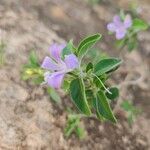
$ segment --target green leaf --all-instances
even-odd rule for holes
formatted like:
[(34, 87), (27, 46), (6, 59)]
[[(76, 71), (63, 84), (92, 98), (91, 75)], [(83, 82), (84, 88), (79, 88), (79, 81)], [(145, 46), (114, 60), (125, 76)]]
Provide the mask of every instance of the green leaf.
[(144, 30), (148, 29), (149, 25), (144, 21), (140, 19), (137, 18), (133, 20), (133, 29), (135, 29), (137, 31)]
[(84, 86), (83, 79), (76, 79), (72, 81), (70, 85), (70, 90), (72, 99), (75, 104), (79, 110), (83, 113), (87, 115), (90, 115), (91, 113), (91, 111), (89, 107), (89, 104), (88, 104), (85, 92), (85, 88)]
[(114, 123), (118, 122), (117, 121), (114, 115), (113, 114), (113, 113), (110, 106), (104, 93), (105, 92), (99, 91), (97, 94), (95, 101), (96, 108), (97, 112), (101, 119), (101, 117), (103, 117), (108, 120)]
[(121, 105), (121, 106), (127, 113), (127, 118), (130, 125), (131, 125), (137, 116), (137, 114), (138, 116), (140, 112), (141, 114), (141, 110), (135, 106), (134, 106), (132, 102), (128, 100), (124, 100)]
[(93, 107), (93, 105), (94, 95), (92, 90), (88, 89), (87, 91), (86, 89), (86, 95), (87, 99), (90, 109), (94, 108)]
[(40, 75), (36, 75), (36, 76), (32, 78), (33, 83), (39, 85), (43, 82), (44, 82), (44, 77)]
[(81, 57), (85, 55), (89, 48), (91, 48), (95, 43), (96, 45), (96, 41), (97, 42), (101, 39), (101, 35), (100, 34), (96, 34), (91, 36), (90, 36), (82, 40), (78, 47), (77, 52), (78, 56)]
[(87, 98), (93, 99), (94, 95), (92, 90), (88, 89), (87, 91), (86, 89), (86, 94)]
[(72, 134), (79, 124), (80, 122), (80, 117), (77, 116), (79, 115), (69, 115), (68, 117), (67, 124), (64, 130), (66, 138), (67, 137), (68, 137)]
[(119, 95), (119, 91), (118, 88), (114, 87), (112, 87), (108, 89), (111, 93), (111, 94), (107, 92), (106, 93), (107, 98), (111, 100), (112, 100), (116, 99)]
[(67, 55), (68, 55), (74, 52), (75, 50), (75, 46), (74, 48), (73, 41), (71, 39), (63, 50), (62, 53), (62, 58), (66, 57), (64, 56)]
[(100, 61), (95, 65), (94, 69), (94, 73), (98, 76), (108, 72), (118, 67), (122, 62), (120, 59), (112, 58), (107, 58), (109, 59), (104, 59)]
[(68, 93), (70, 86), (70, 82), (67, 78), (67, 80), (64, 80), (63, 83), (62, 89), (66, 92)]
[(130, 52), (136, 48), (137, 48), (138, 43), (136, 39), (131, 39), (128, 43), (128, 48), (129, 52)]
[(48, 87), (47, 90), (48, 94), (49, 94), (51, 99), (55, 102), (57, 103), (61, 103), (61, 99), (57, 92), (52, 88)]
[(29, 62), (32, 67), (38, 67), (39, 65), (37, 56), (35, 52), (33, 51), (32, 50), (29, 56)]
[(132, 110), (134, 107), (131, 101), (126, 100), (122, 102), (121, 107), (126, 111), (132, 111)]
[(119, 48), (123, 48), (126, 44), (128, 40), (125, 38), (124, 39), (118, 40), (115, 42), (115, 45)]
[(97, 78), (95, 77), (93, 81), (95, 83), (96, 87), (100, 88), (99, 89), (103, 87), (104, 84), (100, 78), (98, 76)]
[(41, 84), (44, 80), (44, 72), (40, 67), (36, 67), (26, 66), (27, 67), (23, 67), (22, 74), (21, 76), (22, 80), (27, 80), (31, 79), (31, 81), (35, 84)]
[(81, 127), (77, 127), (75, 131), (76, 131), (76, 133), (78, 136), (80, 140), (84, 139), (86, 134), (85, 128)]
[(89, 70), (93, 70), (93, 64), (91, 62), (87, 64), (89, 65), (86, 66), (86, 72), (91, 71)]

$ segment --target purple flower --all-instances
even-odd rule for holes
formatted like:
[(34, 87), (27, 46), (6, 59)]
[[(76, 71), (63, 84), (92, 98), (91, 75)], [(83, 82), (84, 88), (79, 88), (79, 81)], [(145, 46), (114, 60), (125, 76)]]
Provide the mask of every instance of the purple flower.
[(116, 15), (115, 17), (114, 15), (113, 21), (114, 22), (112, 22), (107, 25), (107, 29), (111, 32), (115, 32), (116, 34), (116, 39), (120, 40), (120, 39), (124, 38), (127, 32), (127, 29), (131, 27), (132, 25), (132, 20), (130, 15), (126, 15), (125, 19), (124, 20), (123, 22), (120, 17), (121, 16)]
[(76, 55), (72, 54), (66, 55), (65, 56), (64, 60), (62, 60), (61, 55), (62, 51), (65, 47), (65, 45), (63, 45), (53, 44), (49, 49), (50, 53), (50, 57), (46, 56), (41, 66), (43, 68), (47, 70), (48, 70), (44, 75), (45, 82), (50, 86), (53, 88), (57, 89), (61, 87), (62, 82), (65, 75), (67, 73), (74, 70), (74, 69), (78, 67), (79, 64)]

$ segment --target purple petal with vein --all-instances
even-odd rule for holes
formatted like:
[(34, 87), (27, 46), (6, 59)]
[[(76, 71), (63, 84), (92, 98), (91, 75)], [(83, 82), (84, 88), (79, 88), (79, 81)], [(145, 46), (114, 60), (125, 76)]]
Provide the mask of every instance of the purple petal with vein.
[(132, 23), (132, 20), (130, 15), (126, 15), (124, 22), (125, 29), (126, 28), (127, 28), (131, 27)]
[(114, 23), (110, 23), (107, 25), (107, 29), (111, 32), (115, 32), (116, 31), (116, 27)]
[(46, 78), (47, 80), (48, 85), (53, 88), (57, 89), (61, 88), (62, 82), (65, 74), (61, 72), (55, 72), (53, 73)]
[(63, 44), (60, 45), (55, 43), (49, 48), (51, 57), (54, 59), (58, 62), (61, 60), (61, 53), (62, 51), (65, 47), (65, 45)]
[(46, 56), (41, 66), (43, 68), (49, 70), (54, 71), (59, 69), (58, 66), (50, 57)]
[(72, 54), (68, 55), (67, 56), (66, 54), (65, 59), (64, 61), (67, 67), (67, 69), (74, 69), (78, 67), (79, 65), (78, 59), (77, 59), (76, 55)]
[(115, 15), (113, 19), (113, 23), (115, 24), (116, 28), (122, 26), (123, 22), (122, 24), (120, 17), (121, 16)]
[(116, 39), (120, 40), (120, 39), (124, 38), (124, 37), (126, 33), (126, 29), (122, 27), (123, 28), (119, 28), (116, 32)]

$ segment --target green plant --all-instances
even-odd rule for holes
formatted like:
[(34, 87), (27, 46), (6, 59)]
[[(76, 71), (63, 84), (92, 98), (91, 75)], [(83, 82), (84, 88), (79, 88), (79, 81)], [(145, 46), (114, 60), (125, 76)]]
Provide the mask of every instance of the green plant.
[(86, 131), (84, 127), (81, 123), (81, 115), (72, 113), (69, 113), (68, 116), (66, 126), (64, 129), (64, 133), (67, 138), (69, 138), (73, 132), (74, 133), (78, 136), (78, 137), (80, 140), (85, 138), (86, 134)]
[(140, 109), (134, 106), (132, 102), (128, 100), (124, 100), (121, 105), (121, 106), (127, 113), (127, 118), (130, 125), (132, 125), (132, 124), (141, 111)]
[[(101, 38), (101, 34), (94, 34), (82, 40), (76, 48), (71, 40), (67, 45), (63, 45), (53, 44), (50, 49), (50, 57), (46, 56), (42, 64), (42, 68), (46, 70), (44, 74), (44, 78), (46, 83), (52, 88), (58, 89), (59, 87), (64, 88), (67, 93), (70, 93), (72, 101), (78, 109), (80, 113), (84, 114), (86, 116), (90, 116), (95, 113), (98, 119), (103, 120), (108, 120), (116, 124), (116, 119), (111, 109), (110, 104), (112, 102), (107, 99), (114, 99), (114, 97), (118, 96), (118, 92), (116, 95), (117, 87), (108, 89), (106, 84), (106, 80), (108, 80), (110, 74), (115, 71), (119, 67), (122, 62), (120, 59), (107, 57), (108, 58), (103, 58), (99, 57), (99, 61), (95, 62), (91, 61), (85, 63), (83, 60), (89, 51)], [(112, 97), (110, 96), (112, 93)], [(109, 97), (108, 95), (109, 92)]]
[(35, 52), (33, 51), (32, 51), (29, 56), (28, 63), (23, 66), (22, 73), (22, 79), (25, 80), (32, 79), (33, 82), (37, 84), (38, 84), (42, 83), (44, 79), (43, 78), (43, 68), (42, 70), (38, 61), (38, 59)]

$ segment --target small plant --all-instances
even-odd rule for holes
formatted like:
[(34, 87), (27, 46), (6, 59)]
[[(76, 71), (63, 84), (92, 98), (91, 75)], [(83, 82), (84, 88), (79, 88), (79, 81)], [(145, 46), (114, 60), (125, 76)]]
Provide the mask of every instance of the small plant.
[(32, 51), (29, 56), (29, 58), (28, 63), (23, 66), (22, 77), (23, 81), (24, 80), (32, 79), (33, 82), (37, 84), (38, 84), (42, 83), (44, 79), (43, 78), (43, 73), (44, 73), (43, 69), (41, 69), (38, 59), (35, 52), (33, 51)]
[(127, 46), (128, 50), (128, 51), (132, 51), (134, 49), (138, 46), (138, 42), (137, 37), (138, 33), (141, 31), (147, 30), (149, 27), (149, 25), (144, 21), (143, 20), (136, 17), (132, 19), (132, 18), (129, 14), (125, 15), (123, 11), (121, 11), (120, 15), (118, 15), (114, 16), (113, 21), (107, 25), (107, 29), (108, 29), (110, 33), (115, 33), (116, 35), (116, 39), (117, 39), (116, 43), (117, 47), (121, 48), (121, 49)]
[(65, 45), (54, 44), (49, 48), (50, 56), (46, 56), (41, 66), (45, 70), (44, 77), (44, 82), (50, 87), (56, 89), (61, 89), (59, 88), (65, 89), (66, 92), (70, 93), (72, 102), (74, 103), (80, 112), (86, 116), (91, 116), (92, 114), (96, 114), (97, 118), (101, 120), (108, 120), (114, 123), (117, 121), (111, 109), (110, 104), (112, 102), (107, 99), (114, 99), (114, 97), (119, 95), (112, 93), (118, 91), (107, 87), (106, 81), (109, 77), (109, 75), (113, 72), (119, 67), (122, 62), (120, 59), (114, 58), (105, 58), (100, 60), (96, 63), (91, 62), (87, 62), (83, 64), (83, 59), (88, 52), (89, 49), (101, 39), (101, 34), (96, 34), (88, 37), (82, 40), (76, 48), (72, 41)]
[(127, 116), (128, 122), (131, 126), (132, 124), (141, 111), (139, 108), (135, 107), (131, 101), (127, 100), (126, 100), (122, 102), (121, 107), (127, 112)]
[(5, 62), (4, 58), (5, 52), (5, 48), (6, 46), (2, 40), (0, 43), (0, 66), (4, 64)]
[(85, 138), (86, 134), (86, 131), (84, 127), (81, 123), (81, 115), (72, 113), (69, 113), (68, 115), (66, 127), (65, 126), (64, 133), (67, 138), (69, 138), (73, 132), (74, 133), (78, 136), (78, 137), (80, 140)]

